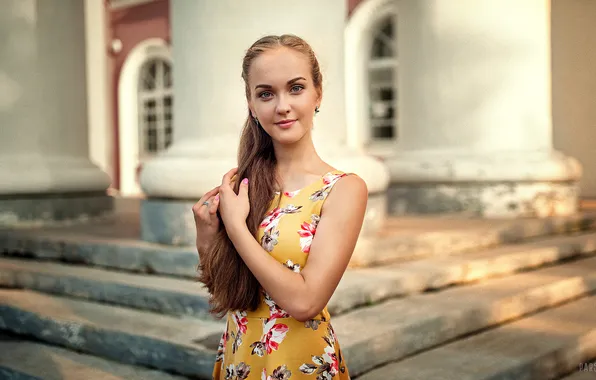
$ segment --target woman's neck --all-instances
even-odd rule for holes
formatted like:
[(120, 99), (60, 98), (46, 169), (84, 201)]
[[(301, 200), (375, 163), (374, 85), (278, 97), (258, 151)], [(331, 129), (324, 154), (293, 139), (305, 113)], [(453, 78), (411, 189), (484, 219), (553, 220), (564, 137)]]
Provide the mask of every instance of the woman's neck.
[(300, 187), (301, 184), (311, 181), (313, 177), (317, 177), (329, 171), (330, 167), (320, 158), (315, 149), (312, 139), (308, 138), (304, 144), (298, 143), (291, 146), (287, 145), (283, 146), (275, 145), (275, 153), (277, 162), (276, 173), (281, 185), (285, 188), (289, 187)]

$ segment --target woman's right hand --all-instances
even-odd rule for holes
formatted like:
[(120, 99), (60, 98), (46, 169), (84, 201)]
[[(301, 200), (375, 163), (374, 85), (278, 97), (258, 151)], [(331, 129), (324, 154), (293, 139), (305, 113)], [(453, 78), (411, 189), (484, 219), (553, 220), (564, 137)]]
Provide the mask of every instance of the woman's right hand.
[[(203, 196), (197, 203), (193, 205), (192, 209), (194, 217), (197, 235), (196, 240), (197, 249), (200, 252), (207, 249), (212, 243), (219, 229), (219, 224), (220, 222), (217, 213), (219, 202), (219, 185), (205, 194)], [(208, 202), (208, 205), (204, 205), (203, 202)]]

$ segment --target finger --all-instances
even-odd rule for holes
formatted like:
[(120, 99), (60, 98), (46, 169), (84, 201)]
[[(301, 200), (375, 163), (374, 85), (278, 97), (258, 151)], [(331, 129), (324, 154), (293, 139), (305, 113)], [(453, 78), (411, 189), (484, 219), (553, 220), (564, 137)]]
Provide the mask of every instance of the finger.
[(208, 199), (215, 194), (217, 194), (219, 191), (220, 186), (218, 186), (203, 195), (198, 202), (195, 203), (192, 207), (193, 214), (198, 215), (200, 214), (200, 209), (204, 206), (203, 203)]
[(211, 207), (214, 202), (215, 196), (211, 196), (207, 201), (209, 204), (205, 206), (207, 207), (202, 207), (200, 211), (200, 216), (202, 220), (208, 223), (211, 219), (210, 212)]
[(216, 213), (218, 208), (219, 202), (219, 194), (216, 194), (213, 199), (210, 203), (209, 209), (209, 213), (211, 216), (212, 218)]
[(241, 182), (240, 185), (238, 195), (242, 197), (248, 197), (248, 178), (244, 178)]
[(203, 203), (204, 202), (211, 197), (212, 197), (218, 193), (219, 191), (220, 186), (217, 186), (211, 190), (203, 195), (197, 203), (200, 207)]
[(234, 168), (229, 171), (223, 176), (222, 181), (221, 187), (228, 188), (230, 188), (231, 187), (230, 182), (231, 182), (231, 178), (235, 175), (238, 170), (238, 168)]

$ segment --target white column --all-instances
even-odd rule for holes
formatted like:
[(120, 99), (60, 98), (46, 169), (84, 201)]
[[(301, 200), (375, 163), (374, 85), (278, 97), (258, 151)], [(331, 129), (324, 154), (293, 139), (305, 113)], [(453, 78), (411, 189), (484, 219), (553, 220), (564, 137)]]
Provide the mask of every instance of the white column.
[[(346, 14), (346, 1), (326, 1), (308, 0), (297, 3), (262, 0), (243, 2), (232, 0), (202, 2), (171, 2), (172, 38), (174, 65), (174, 143), (171, 149), (161, 157), (146, 164), (141, 179), (142, 188), (149, 196), (165, 196), (177, 198), (195, 198), (217, 184), (223, 174), (236, 164), (236, 152), (241, 128), (248, 113), (241, 74), (241, 63), (245, 52), (251, 44), (264, 35), (291, 33), (299, 35), (310, 43), (318, 56), (324, 78), (324, 96), (320, 113), (315, 120), (314, 136), (320, 154), (344, 170), (353, 170), (362, 175), (373, 192), (385, 190), (388, 178), (384, 166), (358, 151), (350, 151), (345, 145), (345, 121), (343, 31)], [(334, 136), (321, 143), (323, 135)]]
[(110, 182), (110, 178), (90, 161), (87, 136), (87, 114), (86, 97), (84, 3), (78, 0), (9, 0), (2, 3), (3, 9), (0, 13), (0, 33), (4, 41), (0, 54), (0, 155), (0, 196), (9, 195), (13, 199), (20, 194), (56, 194), (92, 192), (96, 193), (105, 192)]
[(86, 47), (88, 110), (88, 120), (89, 132), (88, 137), (90, 160), (111, 176), (115, 175), (114, 154), (114, 133), (113, 120), (112, 75), (108, 53), (108, 11), (105, 4), (105, 0), (85, 0), (85, 37)]
[(414, 212), (469, 211), (486, 216), (505, 216), (567, 214), (575, 211), (577, 197), (576, 183), (582, 172), (577, 161), (553, 150), (552, 143), (550, 68), (550, 2), (546, 0), (497, 0), (404, 0), (398, 2), (398, 29), (399, 67), (397, 76), (399, 121), (399, 144), (395, 157), (388, 163), (392, 179), (391, 208), (393, 213)]
[[(371, 194), (383, 194), (389, 179), (388, 172), (383, 164), (355, 149), (348, 148), (345, 144), (346, 137), (344, 83), (344, 28), (347, 11), (345, 1), (337, 0), (332, 1), (304, 0), (297, 2), (284, 2), (269, 0), (238, 1), (234, 0), (212, 1), (171, 1), (171, 7), (174, 84), (174, 142), (171, 148), (162, 155), (144, 165), (141, 177), (141, 186), (148, 197), (196, 200), (207, 191), (221, 182), (222, 175), (236, 165), (236, 156), (241, 129), (248, 114), (244, 86), (241, 76), (242, 60), (246, 51), (254, 41), (268, 34), (296, 34), (310, 43), (318, 57), (324, 80), (324, 93), (320, 112), (315, 119), (314, 140), (321, 157), (339, 169), (358, 173), (367, 183)], [(163, 226), (155, 227), (155, 234), (161, 234), (162, 238), (149, 235), (151, 221), (163, 217), (165, 208), (152, 208), (147, 201), (143, 220), (144, 239), (171, 242)], [(192, 241), (191, 236), (179, 237), (184, 224), (191, 235), (191, 219), (171, 229), (178, 241)], [(185, 206), (169, 216), (187, 212), (189, 208)], [(374, 212), (381, 217), (384, 213), (384, 205)], [(326, 140), (321, 136), (332, 136)]]

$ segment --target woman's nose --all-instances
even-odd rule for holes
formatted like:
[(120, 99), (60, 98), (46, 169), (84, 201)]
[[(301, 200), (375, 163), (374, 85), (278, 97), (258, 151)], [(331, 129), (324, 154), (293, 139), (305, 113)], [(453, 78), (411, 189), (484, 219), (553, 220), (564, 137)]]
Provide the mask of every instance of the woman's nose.
[(283, 96), (279, 96), (281, 97), (278, 97), (277, 110), (278, 113), (283, 114), (288, 113), (290, 110), (290, 105), (287, 98)]

